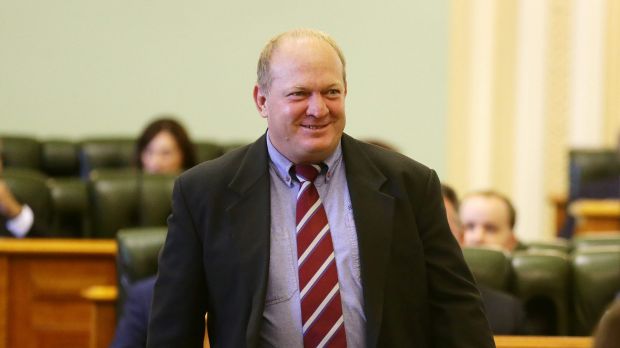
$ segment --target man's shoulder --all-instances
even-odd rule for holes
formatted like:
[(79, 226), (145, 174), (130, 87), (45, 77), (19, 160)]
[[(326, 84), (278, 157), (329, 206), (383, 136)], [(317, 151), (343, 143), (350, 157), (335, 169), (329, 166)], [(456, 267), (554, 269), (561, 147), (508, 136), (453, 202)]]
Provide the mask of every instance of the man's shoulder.
[(256, 146), (260, 139), (255, 142), (232, 150), (227, 152), (221, 156), (214, 159), (202, 162), (186, 171), (179, 176), (179, 181), (189, 182), (193, 182), (197, 180), (202, 181), (207, 177), (211, 181), (222, 179), (231, 178), (241, 166), (246, 159), (248, 152), (254, 146)]
[[(374, 165), (380, 170), (385, 173), (406, 173), (410, 174), (428, 176), (431, 169), (425, 165), (396, 151), (386, 149), (376, 145), (364, 142), (344, 134), (343, 139), (344, 148), (346, 148), (345, 152), (349, 153), (354, 152), (352, 157), (345, 159), (345, 163), (352, 161), (360, 160), (355, 152), (359, 151)], [(350, 149), (353, 151), (348, 151)]]

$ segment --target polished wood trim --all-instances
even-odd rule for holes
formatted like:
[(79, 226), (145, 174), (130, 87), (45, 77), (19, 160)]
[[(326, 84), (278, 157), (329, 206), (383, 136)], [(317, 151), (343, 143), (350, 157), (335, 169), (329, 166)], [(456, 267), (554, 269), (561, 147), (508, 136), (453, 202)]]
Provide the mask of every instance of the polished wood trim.
[(590, 200), (582, 199), (584, 200), (578, 200), (572, 203), (569, 208), (570, 214), (578, 217), (582, 216), (605, 217), (613, 217), (620, 218), (620, 200), (614, 199)]
[(570, 214), (574, 216), (576, 220), (576, 234), (582, 234), (599, 232), (604, 231), (620, 231), (620, 200), (616, 199), (592, 200), (584, 200), (574, 201), (569, 207)]
[(592, 344), (592, 337), (572, 337), (538, 336), (494, 336), (496, 348), (590, 348)]
[(9, 278), (8, 274), (9, 266), (8, 258), (5, 256), (0, 256), (0, 295), (0, 317), (0, 347), (8, 347), (8, 320), (7, 316), (2, 314), (8, 312), (8, 298), (7, 294), (9, 293)]
[(82, 292), (82, 296), (87, 299), (94, 302), (116, 302), (118, 295), (118, 291), (116, 285), (107, 285), (109, 286), (101, 285), (93, 286), (87, 288)]
[(117, 245), (115, 239), (38, 239), (30, 238), (28, 239), (3, 239), (0, 245), (0, 254), (35, 254), (39, 255), (54, 254), (111, 255), (116, 255), (117, 251)]

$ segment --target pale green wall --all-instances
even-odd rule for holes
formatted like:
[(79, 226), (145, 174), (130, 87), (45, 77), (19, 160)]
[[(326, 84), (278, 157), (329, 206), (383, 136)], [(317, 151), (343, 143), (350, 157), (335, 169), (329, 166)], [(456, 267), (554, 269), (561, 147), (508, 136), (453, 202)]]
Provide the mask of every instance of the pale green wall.
[(176, 1), (114, 0), (98, 1), (66, 0), (60, 1), (0, 0), (0, 133), (29, 134), (45, 138), (56, 137), (80, 138), (93, 135), (134, 135), (156, 114), (170, 112), (180, 115), (194, 138), (222, 141), (251, 141), (267, 127), (255, 110), (251, 98), (257, 56), (264, 43), (272, 35), (294, 27), (313, 27), (329, 32), (341, 45), (348, 59), (349, 94), (347, 108), (347, 132), (353, 136), (384, 138), (406, 154), (437, 169), (441, 173), (445, 167), (445, 120), (447, 98), (448, 0), (436, 1), (411, 0), (383, 1), (336, 0), (328, 1)]

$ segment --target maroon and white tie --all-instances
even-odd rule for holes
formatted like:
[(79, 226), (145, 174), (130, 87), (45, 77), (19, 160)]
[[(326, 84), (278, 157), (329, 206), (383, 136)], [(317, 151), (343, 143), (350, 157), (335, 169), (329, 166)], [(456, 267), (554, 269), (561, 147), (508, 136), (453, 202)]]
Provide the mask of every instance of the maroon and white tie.
[(337, 269), (332, 240), (326, 213), (314, 182), (321, 169), (319, 165), (296, 165), (294, 169), (301, 186), (297, 196), (296, 217), (297, 246), (299, 281), (304, 347), (346, 347), (346, 338), (339, 287)]

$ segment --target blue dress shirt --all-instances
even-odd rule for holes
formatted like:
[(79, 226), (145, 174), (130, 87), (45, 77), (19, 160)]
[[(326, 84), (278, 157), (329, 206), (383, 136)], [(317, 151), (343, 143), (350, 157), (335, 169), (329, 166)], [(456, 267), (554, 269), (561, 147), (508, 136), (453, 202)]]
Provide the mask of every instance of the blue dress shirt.
[[(303, 347), (302, 325), (298, 281), (295, 210), (296, 206), (296, 196), (300, 187), (300, 183), (290, 176), (290, 170), (293, 164), (275, 148), (267, 135), (267, 142), (270, 164), (271, 221), (269, 275), (263, 322), (260, 334), (260, 347)], [(315, 185), (323, 202), (330, 227), (338, 273), (347, 343), (348, 347), (365, 347), (365, 330), (366, 320), (363, 308), (363, 297), (361, 281), (358, 242), (340, 143), (335, 151), (324, 162), (327, 166), (315, 181)]]

